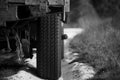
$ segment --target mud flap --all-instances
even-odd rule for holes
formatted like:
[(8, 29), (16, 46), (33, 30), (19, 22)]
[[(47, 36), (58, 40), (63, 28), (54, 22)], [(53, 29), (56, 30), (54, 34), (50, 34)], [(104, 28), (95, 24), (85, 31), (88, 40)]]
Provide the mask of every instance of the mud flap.
[(63, 45), (62, 36), (61, 38), (62, 34), (62, 30), (61, 32), (62, 29), (60, 19), (60, 15), (58, 14), (47, 14), (47, 15), (40, 17), (38, 21), (38, 26), (39, 24), (37, 31), (38, 31), (37, 38), (37, 51), (38, 49), (37, 56), (37, 69), (39, 77), (44, 79), (53, 80), (57, 80), (61, 75), (61, 55), (63, 51), (62, 52)]

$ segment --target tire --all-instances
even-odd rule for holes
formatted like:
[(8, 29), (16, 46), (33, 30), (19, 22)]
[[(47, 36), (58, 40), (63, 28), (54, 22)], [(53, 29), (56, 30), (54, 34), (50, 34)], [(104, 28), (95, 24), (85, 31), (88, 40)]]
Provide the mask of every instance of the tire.
[(37, 29), (38, 32), (37, 37), (37, 42), (38, 40), (37, 47), (37, 70), (39, 77), (43, 78), (44, 79), (53, 80), (57, 80), (61, 75), (61, 57), (63, 50), (62, 52), (63, 48), (63, 41), (61, 35), (62, 37), (62, 29), (60, 19), (60, 15), (56, 14), (47, 14), (47, 15), (40, 17), (38, 21), (38, 25), (39, 25)]

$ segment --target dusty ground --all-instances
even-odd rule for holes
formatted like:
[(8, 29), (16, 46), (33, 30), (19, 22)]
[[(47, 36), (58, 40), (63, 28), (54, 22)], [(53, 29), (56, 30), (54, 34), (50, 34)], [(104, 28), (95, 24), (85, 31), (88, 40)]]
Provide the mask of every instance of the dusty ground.
[[(36, 75), (36, 57), (35, 59), (36, 54), (35, 53), (33, 59), (28, 59), (26, 60), (27, 62), (31, 67), (31, 68), (24, 66), (16, 66), (15, 68), (15, 66), (4, 69), (6, 68), (4, 68), (0, 70), (0, 80), (44, 80), (40, 78)], [(62, 65), (61, 63), (62, 69), (62, 77), (58, 80), (72, 80), (78, 77), (79, 79), (80, 80), (85, 80), (85, 78), (93, 77), (94, 73), (95, 74), (92, 68), (93, 67), (88, 67), (87, 65), (82, 63), (80, 64), (76, 63), (72, 64), (68, 64), (67, 60), (62, 60)], [(77, 69), (77, 71), (79, 67), (80, 68), (82, 73), (77, 73), (79, 72), (75, 73), (77, 72), (73, 71)]]
[[(79, 80), (85, 80), (86, 78), (93, 77), (93, 76), (95, 73), (92, 68), (93, 67), (89, 67), (88, 65), (81, 63), (80, 64), (76, 63), (72, 64), (68, 64), (68, 62), (64, 60), (62, 60), (62, 65), (61, 63), (62, 69), (62, 77), (58, 80), (75, 80), (79, 78)], [(30, 60), (27, 60), (29, 65), (34, 68), (30, 68), (22, 66), (17, 69), (16, 71), (15, 68), (2, 69), (0, 72), (1, 75), (5, 77), (1, 77), (0, 80), (44, 80), (42, 79), (37, 76), (36, 75), (36, 65), (35, 58)], [(80, 67), (81, 72), (77, 73), (79, 72), (77, 71)]]
[[(95, 73), (93, 68), (86, 64), (81, 63), (77, 63), (77, 62), (72, 64), (68, 64), (73, 60), (75, 59), (73, 58), (77, 58), (73, 55), (70, 55), (68, 51), (66, 50), (65, 54), (65, 60), (64, 58), (61, 62), (62, 71), (62, 75), (59, 80), (85, 80), (89, 78), (89, 77), (93, 77)], [(27, 66), (14, 66), (7, 68), (3, 67), (2, 69), (1, 67), (0, 74), (0, 80), (44, 80), (40, 78), (36, 75), (36, 53), (35, 53), (32, 59), (27, 59), (25, 60), (27, 65), (29, 65), (29, 67)], [(66, 45), (68, 44), (71, 38), (82, 31), (81, 29), (66, 29), (65, 32), (67, 35), (68, 33), (68, 39), (66, 40), (64, 45), (66, 46), (65, 48), (66, 49), (67, 49), (67, 46)], [(72, 33), (69, 33), (70, 30), (71, 30)]]
[[(24, 65), (19, 66), (21, 65), (16, 65), (11, 67), (7, 67), (5, 68), (6, 67), (1, 68), (0, 73), (0, 80), (43, 80), (38, 77), (34, 75), (36, 75), (36, 68), (35, 70), (36, 66), (36, 58), (35, 60), (36, 56), (34, 55), (35, 56), (31, 59), (27, 59), (26, 62), (28, 63), (26, 63), (27, 65)], [(31, 65), (28, 67), (27, 64), (28, 65)]]

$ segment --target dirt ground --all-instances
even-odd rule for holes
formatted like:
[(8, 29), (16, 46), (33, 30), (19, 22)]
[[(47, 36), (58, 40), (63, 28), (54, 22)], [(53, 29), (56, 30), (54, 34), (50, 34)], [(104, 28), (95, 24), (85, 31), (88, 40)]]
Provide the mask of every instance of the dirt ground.
[[(36, 56), (35, 53), (33, 59), (28, 59), (26, 60), (28, 65), (29, 65), (29, 67), (25, 66), (15, 66), (7, 68), (3, 67), (5, 68), (1, 68), (0, 73), (0, 80), (44, 80), (37, 76), (36, 69)], [(76, 63), (72, 64), (68, 64), (68, 62), (64, 60), (62, 60), (62, 65), (61, 63), (62, 69), (62, 75), (59, 80), (77, 80), (78, 77), (79, 79), (80, 80), (85, 80), (85, 78), (92, 77), (93, 77), (93, 74), (95, 74), (91, 67), (86, 67), (88, 66), (82, 63), (80, 64)], [(79, 68), (81, 67), (81, 73), (79, 74), (76, 69)], [(89, 70), (86, 72), (84, 71)], [(85, 75), (86, 73), (86, 77)], [(75, 70), (77, 71), (74, 71)]]
[[(68, 34), (68, 39), (66, 40), (64, 46), (65, 44), (65, 57), (62, 61), (61, 59), (61, 70), (62, 74), (59, 80), (85, 80), (89, 78), (94, 76), (95, 73), (93, 68), (86, 64), (82, 63), (77, 63), (77, 62), (72, 64), (68, 64), (75, 58), (76, 58), (75, 56), (71, 55), (69, 55), (69, 51), (67, 54), (67, 46), (66, 46), (69, 42), (70, 38), (71, 38), (77, 34), (77, 32), (81, 32), (81, 29), (77, 30), (79, 29), (72, 29), (72, 33), (68, 33), (68, 32), (70, 29), (67, 30), (66, 28), (65, 33)], [(44, 80), (42, 79), (41, 78), (37, 76), (36, 65), (36, 54), (37, 53), (33, 54), (33, 58), (31, 59), (26, 59), (25, 62), (26, 60), (26, 64), (25, 66), (21, 65), (23, 66), (13, 66), (8, 68), (2, 67), (4, 68), (0, 68), (1, 69), (0, 72), (0, 80)]]

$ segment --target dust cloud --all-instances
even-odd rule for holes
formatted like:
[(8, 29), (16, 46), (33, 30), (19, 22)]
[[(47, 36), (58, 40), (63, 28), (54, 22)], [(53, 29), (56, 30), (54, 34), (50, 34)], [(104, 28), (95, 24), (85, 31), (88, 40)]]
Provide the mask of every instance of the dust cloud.
[(100, 22), (101, 24), (101, 20), (94, 8), (90, 2), (90, 0), (75, 0), (77, 1), (73, 0), (69, 0), (71, 1), (71, 3), (70, 7), (71, 11), (69, 15), (69, 20), (67, 25), (65, 25), (65, 27), (70, 28), (85, 28), (83, 29), (88, 28), (91, 26), (94, 26), (99, 24)]

